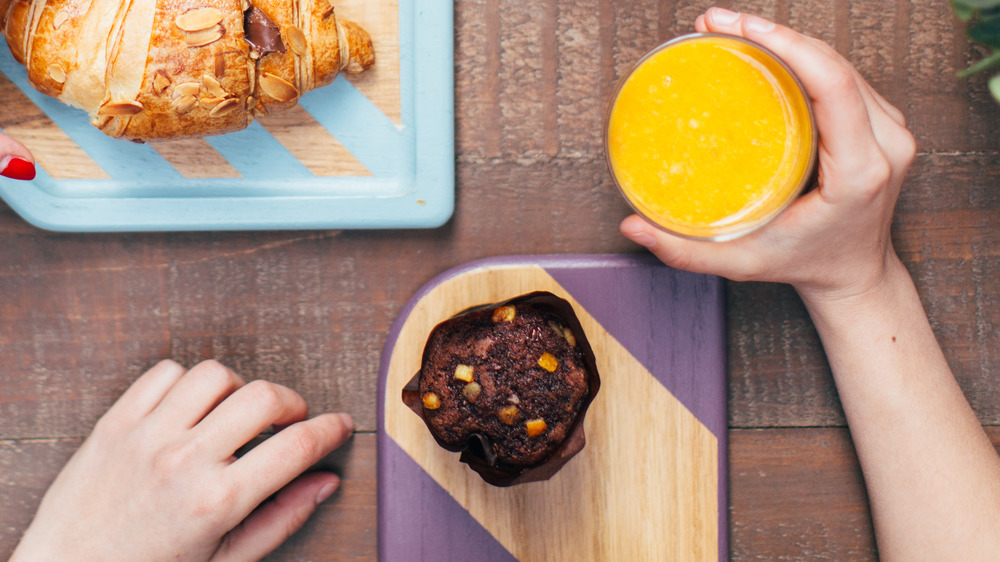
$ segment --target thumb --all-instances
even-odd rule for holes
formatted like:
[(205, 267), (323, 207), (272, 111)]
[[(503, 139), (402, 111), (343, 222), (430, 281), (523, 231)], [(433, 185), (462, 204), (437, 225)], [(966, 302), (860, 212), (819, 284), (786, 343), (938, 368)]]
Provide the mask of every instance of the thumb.
[(326, 500), (340, 484), (340, 480), (335, 474), (324, 472), (316, 472), (301, 476), (287, 485), (271, 499), (261, 505), (238, 526), (228, 533), (212, 558), (212, 562), (231, 561), (259, 560), (278, 547), (304, 524), (314, 512), (319, 504)]
[(24, 180), (33, 180), (36, 174), (34, 160), (30, 152), (23, 144), (4, 134), (0, 133), (0, 175), (13, 179)]
[(632, 215), (623, 220), (619, 229), (625, 237), (645, 247), (664, 263), (675, 268), (693, 272), (720, 275), (731, 279), (745, 277), (745, 271), (753, 265), (748, 262), (750, 254), (739, 249), (738, 244), (732, 242), (699, 241), (679, 237), (660, 230), (637, 215)]

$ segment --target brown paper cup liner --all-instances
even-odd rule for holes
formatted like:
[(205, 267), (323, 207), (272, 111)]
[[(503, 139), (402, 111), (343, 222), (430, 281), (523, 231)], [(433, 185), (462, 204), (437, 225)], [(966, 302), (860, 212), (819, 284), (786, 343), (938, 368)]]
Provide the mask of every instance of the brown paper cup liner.
[[(494, 456), (484, 435), (473, 434), (463, 449), (446, 445), (434, 436), (439, 445), (450, 451), (460, 452), (460, 462), (466, 463), (488, 483), (495, 486), (503, 487), (530, 482), (547, 480), (583, 448), (586, 442), (583, 423), (589, 406), (600, 388), (600, 381), (593, 350), (571, 305), (566, 301), (549, 292), (533, 292), (502, 302), (482, 305), (470, 308), (438, 324), (431, 333), (466, 314), (483, 308), (517, 304), (528, 304), (548, 308), (557, 314), (577, 336), (577, 343), (583, 356), (588, 378), (589, 392), (583, 403), (575, 421), (566, 438), (547, 459), (536, 465), (525, 467), (505, 464)], [(402, 401), (426, 423), (418, 387), (420, 375), (419, 370), (402, 390)]]

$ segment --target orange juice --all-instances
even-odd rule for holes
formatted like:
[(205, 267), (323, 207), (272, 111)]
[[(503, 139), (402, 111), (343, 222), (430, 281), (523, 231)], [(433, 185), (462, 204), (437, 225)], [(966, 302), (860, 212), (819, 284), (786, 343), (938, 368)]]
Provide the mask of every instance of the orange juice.
[(801, 192), (811, 175), (815, 160), (816, 136), (811, 107), (796, 77), (773, 55), (758, 45), (736, 37), (696, 33), (668, 42), (643, 58), (620, 83), (607, 118), (605, 142), (610, 169), (624, 197), (636, 211), (665, 230), (693, 238), (725, 240), (747, 233), (777, 215)]

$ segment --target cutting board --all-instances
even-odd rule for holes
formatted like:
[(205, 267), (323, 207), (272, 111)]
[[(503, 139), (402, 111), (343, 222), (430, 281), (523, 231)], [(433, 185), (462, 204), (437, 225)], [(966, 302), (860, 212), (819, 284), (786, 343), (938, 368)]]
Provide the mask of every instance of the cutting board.
[[(449, 270), (428, 283), (409, 301), (392, 328), (382, 355), (378, 400), (379, 554), (386, 561), (430, 560), (455, 561), (482, 560), (554, 561), (559, 560), (725, 560), (727, 555), (725, 338), (722, 282), (718, 278), (673, 270), (648, 256), (586, 255), (582, 256), (514, 256), (478, 261)], [(548, 291), (570, 301), (594, 350), (602, 385), (585, 419), (586, 447), (551, 479), (507, 488), (491, 487), (458, 460), (458, 455), (439, 448), (420, 419), (401, 402), (401, 390), (419, 368), (424, 343), (434, 325), (471, 306), (503, 301), (532, 291)]]
[(333, 84), (304, 94), (298, 105), (286, 111), (261, 116), (244, 131), (202, 139), (136, 144), (108, 137), (90, 125), (86, 113), (37, 92), (28, 82), (25, 68), (13, 60), (6, 46), (0, 46), (0, 128), (30, 148), (38, 166), (38, 179), (28, 184), (0, 178), (0, 196), (31, 223), (54, 230), (188, 230), (318, 228), (401, 228), (438, 226), (450, 217), (454, 205), (453, 8), (448, 0), (382, 0), (332, 0), (337, 16), (356, 21), (370, 33), (377, 56), (374, 67), (360, 76), (338, 76)]

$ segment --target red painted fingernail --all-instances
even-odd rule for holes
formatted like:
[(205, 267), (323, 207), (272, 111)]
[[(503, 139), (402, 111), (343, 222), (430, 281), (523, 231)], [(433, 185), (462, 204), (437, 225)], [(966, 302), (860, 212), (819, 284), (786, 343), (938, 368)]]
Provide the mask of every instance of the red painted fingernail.
[(31, 180), (35, 178), (36, 174), (35, 166), (32, 162), (16, 157), (12, 157), (2, 171), (0, 171), (0, 175), (13, 179), (20, 180)]

